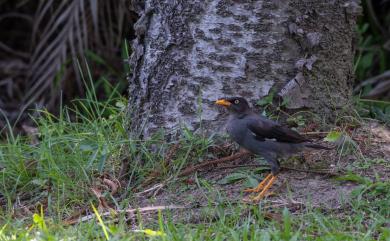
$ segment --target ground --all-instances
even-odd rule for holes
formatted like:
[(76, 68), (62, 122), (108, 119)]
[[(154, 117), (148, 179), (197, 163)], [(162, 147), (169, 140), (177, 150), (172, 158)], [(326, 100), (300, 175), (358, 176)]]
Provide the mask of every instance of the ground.
[[(325, 212), (336, 212), (345, 208), (346, 204), (351, 202), (351, 192), (357, 188), (361, 183), (354, 179), (354, 175), (367, 178), (374, 182), (375, 180), (388, 181), (390, 176), (390, 129), (375, 122), (371, 122), (353, 132), (352, 137), (356, 142), (357, 148), (343, 153), (339, 150), (306, 151), (304, 161), (297, 159), (290, 159), (282, 162), (282, 166), (298, 169), (292, 170), (284, 169), (273, 186), (271, 195), (259, 203), (253, 203), (249, 205), (260, 205), (269, 215), (273, 210), (287, 207), (291, 213), (305, 213), (306, 207), (319, 208)], [(250, 181), (257, 177), (259, 181), (270, 171), (261, 159), (248, 157), (239, 159), (229, 163), (223, 163), (193, 174), (175, 181), (153, 183), (140, 192), (130, 205), (134, 207), (161, 206), (184, 206), (185, 218), (191, 213), (189, 220), (194, 220), (196, 215), (204, 215), (203, 209), (208, 209), (210, 203), (246, 203), (248, 195), (242, 191), (251, 185)], [(317, 169), (321, 173), (314, 173)], [(270, 217), (278, 217), (271, 214)], [(351, 174), (350, 179), (347, 173)]]
[(225, 137), (203, 137), (185, 130), (177, 142), (168, 143), (158, 136), (146, 141), (129, 139), (124, 125), (126, 117), (120, 107), (112, 107), (110, 118), (102, 118), (78, 116), (89, 121), (76, 123), (68, 119), (53, 119), (49, 113), (37, 122), (39, 128), (32, 128), (29, 136), (25, 138), (11, 136), (4, 142), (0, 143), (0, 213), (0, 240), (56, 240), (61, 239), (78, 240), (147, 240), (152, 239), (175, 240), (390, 240), (390, 234), (390, 180), (390, 132), (388, 127), (375, 121), (362, 120), (352, 127), (334, 127), (329, 129), (345, 134), (340, 142), (323, 142), (327, 132), (310, 132), (310, 137), (325, 145), (341, 147), (328, 151), (307, 151), (302, 155), (282, 161), (282, 170), (272, 189), (272, 194), (259, 202), (253, 203), (247, 202), (248, 194), (243, 192), (246, 188), (255, 186), (269, 172), (269, 168), (261, 158), (247, 156), (200, 168), (199, 165), (234, 155), (239, 149)]

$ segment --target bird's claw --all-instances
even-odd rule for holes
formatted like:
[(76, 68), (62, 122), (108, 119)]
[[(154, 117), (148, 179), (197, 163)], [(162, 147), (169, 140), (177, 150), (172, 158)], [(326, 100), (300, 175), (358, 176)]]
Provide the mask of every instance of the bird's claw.
[(266, 192), (266, 193), (262, 195), (258, 194), (260, 195), (254, 196), (245, 197), (241, 200), (245, 203), (256, 203), (265, 198), (271, 196), (275, 195), (275, 193), (273, 192)]
[(264, 188), (268, 182), (270, 178), (274, 175), (270, 174), (268, 175), (259, 183), (257, 187), (253, 188), (245, 189), (244, 192), (250, 193), (254, 193), (261, 192)]
[(273, 194), (272, 192), (268, 192), (269, 189), (272, 185), (276, 178), (276, 176), (269, 174), (257, 187), (253, 189), (248, 189), (244, 191), (247, 192), (260, 192), (257, 196), (248, 198), (243, 200), (245, 202), (247, 202), (249, 200), (251, 202), (257, 202), (264, 198)]

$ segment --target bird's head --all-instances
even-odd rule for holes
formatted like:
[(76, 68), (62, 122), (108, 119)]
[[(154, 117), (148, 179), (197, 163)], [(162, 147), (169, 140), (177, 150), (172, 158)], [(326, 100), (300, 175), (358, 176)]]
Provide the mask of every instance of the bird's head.
[(246, 113), (250, 111), (250, 108), (248, 103), (244, 98), (240, 97), (232, 97), (230, 98), (224, 98), (220, 99), (215, 102), (218, 106), (219, 105), (226, 107), (228, 110), (230, 112), (234, 114), (242, 114)]

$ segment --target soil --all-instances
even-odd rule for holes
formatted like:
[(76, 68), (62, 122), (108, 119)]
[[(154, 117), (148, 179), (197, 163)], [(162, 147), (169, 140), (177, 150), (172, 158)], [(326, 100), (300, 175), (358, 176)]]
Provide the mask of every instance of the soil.
[[(304, 153), (305, 159), (303, 163), (295, 159), (282, 162), (282, 166), (294, 167), (303, 171), (289, 170), (283, 170), (279, 175), (271, 190), (273, 194), (258, 203), (251, 203), (247, 205), (261, 205), (266, 211), (276, 207), (287, 207), (292, 212), (299, 212), (308, 207), (320, 208), (329, 211), (334, 211), (343, 208), (343, 204), (348, 202), (351, 191), (360, 184), (348, 181), (338, 181), (335, 177), (344, 175), (349, 172), (374, 180), (376, 176), (387, 181), (390, 177), (390, 129), (375, 122), (373, 122), (348, 133), (353, 141), (357, 144), (357, 148), (348, 153), (340, 154), (340, 151), (335, 150), (308, 151)], [(148, 192), (142, 192), (130, 206), (137, 207), (164, 205), (181, 205), (185, 207), (185, 215), (180, 211), (175, 213), (183, 219), (193, 222), (200, 222), (206, 211), (208, 219), (212, 215), (209, 204), (218, 205), (222, 203), (237, 204), (244, 204), (248, 194), (244, 192), (243, 180), (224, 185), (218, 184), (219, 181), (228, 175), (241, 170), (251, 171), (253, 165), (260, 164), (258, 159), (248, 158), (244, 160), (238, 160), (228, 163), (223, 163), (206, 171), (199, 171), (190, 175)], [(305, 170), (311, 171), (326, 168), (330, 175), (307, 172)], [(265, 176), (269, 172), (265, 169), (261, 176)], [(152, 188), (160, 183), (155, 184), (144, 189)], [(227, 164), (228, 168), (224, 168)]]

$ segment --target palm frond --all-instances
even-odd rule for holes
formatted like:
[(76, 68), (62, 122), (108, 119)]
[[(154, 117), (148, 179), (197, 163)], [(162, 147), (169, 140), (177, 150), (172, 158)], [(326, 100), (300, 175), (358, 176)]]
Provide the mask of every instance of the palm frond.
[[(75, 60), (83, 58), (87, 50), (91, 51), (100, 56), (113, 56), (110, 58), (120, 58), (120, 51), (123, 34), (130, 13), (127, 9), (126, 0), (21, 0), (14, 2), (16, 0), (8, 0), (6, 6), (14, 6), (16, 12), (0, 14), (0, 22), (11, 14), (26, 19), (30, 19), (31, 37), (24, 39), (30, 52), (24, 52), (13, 48), (0, 41), (0, 48), (13, 54), (14, 57), (21, 58), (27, 66), (27, 71), (20, 77), (24, 80), (13, 83), (20, 91), (21, 95), (18, 101), (21, 107), (19, 116), (27, 109), (39, 103), (43, 103), (43, 107), (58, 102), (60, 91), (71, 92), (80, 96), (84, 94), (82, 81), (80, 77), (78, 68)], [(0, 108), (4, 107), (7, 101), (16, 101), (7, 95), (0, 104)], [(30, 15), (18, 12), (21, 8), (34, 10)], [(8, 94), (4, 91), (0, 90), (0, 95)]]

